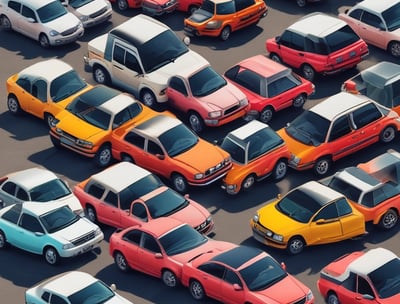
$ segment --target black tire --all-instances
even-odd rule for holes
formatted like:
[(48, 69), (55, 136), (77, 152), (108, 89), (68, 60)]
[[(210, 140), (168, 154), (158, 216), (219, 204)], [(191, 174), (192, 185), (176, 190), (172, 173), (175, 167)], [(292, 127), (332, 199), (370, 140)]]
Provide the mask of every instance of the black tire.
[(109, 85), (110, 83), (110, 79), (111, 79), (109, 74), (105, 68), (99, 65), (94, 65), (93, 67), (92, 74), (93, 78), (97, 83), (105, 85)]
[(302, 8), (306, 6), (307, 2), (306, 0), (296, 0), (297, 6)]
[(313, 81), (315, 77), (316, 72), (315, 71), (313, 67), (306, 63), (301, 66), (301, 73), (304, 78), (310, 81)]
[(45, 123), (46, 123), (49, 128), (53, 127), (52, 126), (52, 123), (54, 120), (55, 119), (53, 115), (49, 113), (46, 113), (44, 116)]
[(42, 48), (48, 48), (50, 47), (50, 43), (48, 38), (45, 34), (41, 33), (39, 36), (39, 43)]
[(174, 173), (171, 178), (171, 181), (174, 189), (180, 193), (184, 194), (188, 192), (188, 187), (189, 187), (186, 179), (184, 176), (178, 173)]
[(254, 185), (256, 181), (256, 175), (254, 174), (250, 174), (242, 181), (241, 188), (242, 191), (249, 191)]
[(93, 206), (89, 205), (86, 206), (85, 214), (86, 216), (91, 222), (96, 223), (98, 222), (97, 215), (96, 211)]
[(162, 272), (162, 280), (164, 284), (168, 287), (173, 288), (177, 286), (178, 284), (178, 280), (175, 274), (171, 271), (167, 269)]
[(123, 156), (122, 154), (121, 161), (125, 162), (129, 162), (130, 163), (135, 164), (135, 163), (134, 159), (130, 156), (126, 154), (124, 154)]
[(120, 11), (124, 11), (128, 9), (129, 7), (127, 0), (117, 0), (117, 6)]
[(227, 41), (230, 36), (231, 32), (231, 28), (229, 26), (225, 26), (221, 31), (219, 37), (222, 41)]
[(276, 61), (274, 62), (282, 63), (282, 61), (280, 57), (280, 56), (275, 53), (271, 53), (269, 56), (271, 60)]
[(272, 176), (274, 180), (275, 181), (279, 181), (283, 179), (287, 174), (288, 168), (287, 161), (284, 159), (280, 159), (275, 165), (272, 172)]
[(275, 112), (272, 106), (267, 106), (260, 112), (259, 119), (260, 121), (266, 124), (271, 121), (273, 117)]
[(330, 171), (332, 166), (332, 161), (330, 158), (326, 157), (321, 157), (321, 158), (317, 160), (315, 164), (313, 169), (315, 174), (319, 177), (323, 177), (327, 175)]
[(305, 244), (304, 240), (301, 237), (297, 236), (293, 236), (289, 241), (287, 245), (287, 249), (288, 253), (292, 255), (296, 255), (300, 253), (304, 250)]
[(14, 94), (9, 94), (7, 98), (7, 106), (10, 113), (14, 115), (18, 115), (22, 113), (23, 111), (20, 106), (19, 102), (17, 98)]
[(327, 297), (326, 300), (327, 304), (340, 304), (340, 302), (336, 294), (337, 293), (331, 292), (329, 292)]
[(379, 226), (380, 228), (385, 230), (389, 230), (396, 226), (399, 217), (398, 213), (394, 210), (393, 209), (389, 209), (381, 218), (379, 222)]
[(380, 142), (386, 144), (390, 143), (395, 139), (397, 130), (392, 126), (388, 126), (384, 129), (383, 129), (379, 136)]
[(4, 15), (0, 17), (0, 21), (2, 28), (6, 30), (10, 30), (12, 29), (12, 25), (8, 17)]
[(192, 111), (188, 113), (188, 122), (192, 130), (197, 133), (202, 133), (200, 132), (204, 131), (205, 126), (204, 121), (200, 115), (197, 113)]
[(114, 260), (115, 264), (120, 271), (125, 273), (131, 270), (130, 269), (130, 268), (127, 261), (125, 257), (122, 253), (118, 251), (114, 255)]
[(400, 57), (400, 42), (398, 41), (393, 41), (389, 44), (388, 49), (389, 52), (393, 57), (398, 58)]
[(97, 166), (101, 168), (103, 168), (107, 166), (111, 163), (112, 159), (112, 157), (111, 146), (107, 144), (103, 144), (98, 150), (96, 154), (95, 155), (94, 160)]
[(293, 99), (293, 107), (297, 109), (302, 108), (305, 103), (307, 99), (307, 95), (303, 93), (301, 94), (300, 94)]
[(44, 248), (43, 255), (47, 263), (51, 265), (55, 265), (59, 263), (60, 258), (58, 253), (56, 249), (55, 248), (51, 246), (47, 246), (45, 249)]
[(50, 138), (52, 143), (54, 147), (54, 148), (58, 149), (62, 148), (62, 147), (59, 140), (50, 135)]
[(203, 300), (206, 296), (205, 290), (200, 282), (196, 280), (192, 280), (190, 283), (189, 288), (190, 293), (195, 300), (199, 301)]
[(6, 237), (3, 231), (1, 229), (0, 231), (0, 249), (3, 249), (7, 247), (7, 242)]
[(140, 96), (140, 100), (141, 100), (143, 104), (151, 108), (155, 108), (157, 101), (155, 95), (148, 89), (143, 89), (141, 92)]

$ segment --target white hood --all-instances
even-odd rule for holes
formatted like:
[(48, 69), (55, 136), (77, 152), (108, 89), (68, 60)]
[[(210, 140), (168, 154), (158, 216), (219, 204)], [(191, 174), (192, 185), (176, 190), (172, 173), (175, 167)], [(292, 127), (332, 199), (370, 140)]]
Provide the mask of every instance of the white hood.
[(64, 15), (45, 24), (50, 30), (54, 30), (60, 33), (61, 33), (76, 26), (80, 23), (81, 23), (79, 19), (73, 14), (69, 12), (68, 13)]
[(99, 227), (85, 218), (79, 218), (79, 220), (71, 225), (66, 227), (63, 229), (53, 233), (52, 235), (60, 240), (62, 240), (71, 241), (76, 239), (97, 229)]
[(106, 7), (106, 5), (105, 1), (101, 0), (94, 0), (76, 9), (76, 12), (81, 15), (86, 16), (88, 16), (99, 11), (105, 7)]

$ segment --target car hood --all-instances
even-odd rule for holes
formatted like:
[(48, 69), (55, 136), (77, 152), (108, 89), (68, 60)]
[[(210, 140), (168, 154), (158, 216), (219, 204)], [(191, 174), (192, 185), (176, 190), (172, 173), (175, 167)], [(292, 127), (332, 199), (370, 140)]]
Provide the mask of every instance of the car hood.
[(53, 233), (51, 234), (54, 236), (60, 239), (66, 240), (68, 241), (72, 241), (85, 235), (97, 229), (97, 226), (85, 218), (79, 218), (79, 220), (72, 224), (60, 230)]
[(103, 303), (105, 304), (131, 304), (133, 303), (129, 301), (121, 296), (117, 294), (114, 294), (116, 295), (107, 301)]
[(49, 22), (45, 23), (46, 26), (53, 30), (55, 30), (59, 33), (61, 33), (76, 26), (80, 23), (79, 19), (73, 14), (69, 12), (68, 13), (63, 15), (56, 19)]
[(213, 16), (212, 14), (200, 8), (201, 9), (196, 10), (190, 17), (187, 18), (192, 22), (197, 23), (202, 23), (209, 19)]
[(65, 110), (62, 114), (57, 116), (58, 122), (56, 127), (61, 129), (65, 132), (71, 135), (84, 140), (89, 140), (93, 137), (103, 132), (105, 133), (110, 131), (104, 130), (94, 126), (84, 121), (76, 116), (72, 114)]
[(82, 212), (83, 210), (79, 200), (78, 199), (75, 195), (71, 193), (71, 194), (62, 198), (57, 200), (57, 202), (61, 202), (67, 204), (71, 209), (74, 213), (78, 214)]
[(238, 88), (234, 85), (227, 81), (227, 85), (212, 93), (206, 96), (196, 97), (199, 101), (204, 103), (208, 105), (212, 109), (218, 108), (219, 109), (226, 109), (238, 104), (240, 100), (246, 98), (246, 95)]
[(290, 152), (298, 157), (302, 158), (303, 155), (306, 156), (312, 153), (312, 151), (316, 149), (316, 147), (312, 145), (307, 145), (293, 138), (286, 132), (285, 128), (283, 128), (279, 130), (278, 129), (277, 133), (284, 141), (285, 142), (287, 147)]
[(76, 12), (81, 15), (88, 16), (92, 14), (97, 12), (106, 7), (106, 3), (103, 1), (91, 1), (80, 7), (75, 9)]
[(210, 216), (209, 212), (203, 207), (197, 203), (196, 203), (192, 201), (184, 208), (175, 213), (169, 216), (173, 218), (189, 224), (190, 226), (195, 227), (199, 226), (201, 224), (206, 220), (208, 216)]

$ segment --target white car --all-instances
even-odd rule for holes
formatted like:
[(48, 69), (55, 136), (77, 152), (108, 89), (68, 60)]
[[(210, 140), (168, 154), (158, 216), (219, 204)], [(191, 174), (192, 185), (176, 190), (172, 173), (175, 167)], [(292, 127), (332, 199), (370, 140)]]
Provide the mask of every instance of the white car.
[(129, 301), (115, 292), (116, 287), (112, 283), (110, 287), (100, 280), (87, 273), (79, 271), (70, 271), (52, 277), (26, 290), (25, 295), (25, 303), (28, 304), (62, 303), (63, 304), (88, 303), (97, 304), (95, 303), (110, 304), (133, 304)]
[(52, 46), (61, 45), (74, 42), (84, 35), (84, 28), (82, 22), (65, 8), (59, 0), (0, 0), (0, 23), (3, 28), (16, 31), (35, 40), (39, 41), (40, 45), (45, 48)]
[(85, 28), (91, 27), (107, 21), (112, 18), (112, 8), (111, 3), (107, 0), (61, 0), (62, 3), (67, 9), (69, 11), (79, 18)]
[(40, 203), (52, 201), (67, 204), (75, 214), (82, 214), (83, 210), (78, 198), (73, 194), (67, 183), (52, 172), (46, 169), (38, 167), (31, 168), (10, 173), (0, 178), (0, 206), (6, 206), (18, 203), (20, 204), (29, 201), (34, 201)]

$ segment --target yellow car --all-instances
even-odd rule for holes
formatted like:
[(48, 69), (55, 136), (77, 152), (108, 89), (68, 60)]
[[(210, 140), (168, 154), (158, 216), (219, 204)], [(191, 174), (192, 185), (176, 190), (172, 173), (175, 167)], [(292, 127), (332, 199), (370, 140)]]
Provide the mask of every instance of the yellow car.
[(70, 65), (58, 59), (51, 59), (38, 62), (7, 78), (6, 86), (8, 95), (7, 100), (8, 111), (15, 115), (25, 112), (37, 117), (46, 121), (49, 126), (56, 115), (60, 112), (78, 95), (93, 87), (86, 83)]
[(364, 216), (348, 202), (346, 198), (338, 192), (322, 184), (315, 181), (310, 181), (292, 190), (281, 198), (279, 194), (277, 199), (258, 210), (256, 215), (250, 221), (250, 225), (252, 229), (254, 238), (258, 241), (269, 246), (281, 249), (285, 249), (292, 255), (302, 252), (305, 246), (330, 243), (361, 236), (366, 234)]

